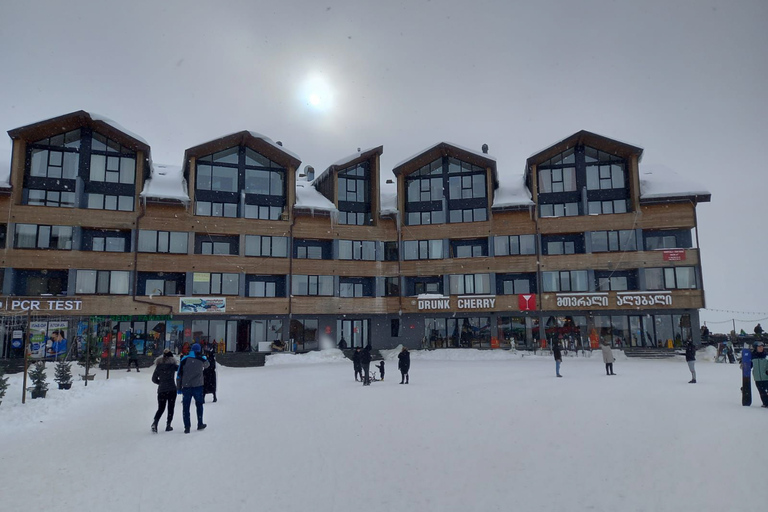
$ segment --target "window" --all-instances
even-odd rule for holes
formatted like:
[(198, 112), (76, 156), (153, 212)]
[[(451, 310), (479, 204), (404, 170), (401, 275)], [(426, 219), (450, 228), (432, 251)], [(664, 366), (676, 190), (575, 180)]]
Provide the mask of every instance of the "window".
[(592, 248), (592, 253), (599, 252), (636, 251), (636, 238), (634, 230), (621, 230), (619, 231), (596, 231), (590, 233)]
[(157, 273), (143, 272), (139, 272), (137, 283), (138, 289), (140, 294), (148, 296), (165, 295), (184, 295), (186, 288), (186, 274), (182, 272), (172, 273), (165, 273), (161, 272)]
[(339, 215), (338, 220), (339, 224), (360, 225), (372, 225), (370, 198), (370, 174), (368, 162), (363, 162), (350, 168), (340, 171), (337, 175), (337, 188)]
[(668, 267), (666, 268), (645, 268), (645, 274), (646, 290), (652, 290), (675, 289), (697, 289), (695, 267)]
[(475, 209), (454, 209), (450, 210), (450, 215), (449, 220), (451, 223), (474, 222), (487, 221), (487, 208), (477, 208)]
[(246, 235), (245, 240), (245, 256), (268, 257), (287, 257), (288, 253), (288, 237), (279, 237), (256, 235)]
[(385, 296), (390, 297), (400, 296), (400, 277), (386, 277), (384, 282), (385, 286)]
[[(237, 203), (227, 203), (203, 201), (196, 201), (196, 215), (205, 216), (221, 217), (234, 218), (238, 217), (238, 207)], [(252, 218), (262, 218), (260, 217), (249, 217)]]
[(351, 277), (339, 277), (339, 297), (370, 297), (374, 296), (374, 282), (373, 278)]
[(450, 275), (450, 294), (453, 295), (478, 294), (488, 294), (491, 292), (490, 287), (490, 274), (466, 274), (462, 275)]
[(247, 289), (247, 297), (285, 297), (285, 276), (267, 275), (246, 275)]
[(303, 259), (332, 259), (331, 240), (326, 240), (328, 241), (301, 239), (294, 239), (294, 258)]
[(406, 260), (433, 259), (443, 259), (443, 242), (440, 238), (435, 240), (405, 241), (403, 243), (403, 259)]
[(4, 248), (6, 247), (7, 229), (7, 225), (3, 224), (0, 224), (0, 248)]
[(20, 269), (16, 269), (14, 272), (13, 294), (18, 296), (63, 295), (67, 295), (68, 287), (68, 270), (56, 270), (44, 269), (40, 270)]
[(520, 255), (532, 255), (536, 254), (536, 248), (535, 235), (514, 235), (508, 236), (498, 236), (494, 237), (494, 248), (495, 256)]
[(150, 230), (140, 230), (138, 237), (138, 252), (157, 253), (188, 254), (188, 233), (184, 232), (174, 232)]
[(334, 296), (334, 280), (333, 276), (303, 275), (294, 275), (292, 278), (292, 294), (298, 296)]
[(689, 248), (693, 247), (693, 240), (691, 230), (670, 230), (648, 231), (643, 232), (645, 250), (673, 249), (676, 248)]
[(316, 319), (291, 319), (289, 326), (290, 337), (297, 345), (298, 351), (310, 350), (318, 348), (319, 321)]
[(398, 243), (396, 242), (384, 242), (384, 261), (399, 261), (399, 256)]
[(578, 271), (568, 271), (542, 272), (542, 284), (544, 292), (581, 292), (588, 291), (589, 287), (588, 282), (588, 273), (585, 269)]
[(133, 211), (134, 207), (134, 196), (122, 196), (97, 193), (87, 193), (87, 209), (95, 209), (117, 211)]
[(618, 199), (620, 200), (596, 201), (588, 201), (589, 213), (590, 215), (601, 214), (612, 214), (627, 213), (627, 199)]
[[(286, 198), (285, 169), (275, 162), (245, 146), (236, 146), (198, 158), (196, 168), (196, 215), (222, 217), (239, 217), (267, 220), (278, 220), (282, 218)], [(243, 209), (239, 213), (238, 206), (243, 191)]]
[(465, 240), (451, 240), (450, 243), (452, 258), (462, 258), (483, 257), (488, 256), (488, 240), (484, 238), (483, 239)]
[(635, 271), (595, 271), (596, 291), (616, 291), (637, 290), (637, 280)]
[(391, 322), (391, 337), (399, 337), (400, 335), (400, 319), (391, 319), (390, 324)]
[(195, 253), (205, 255), (239, 255), (239, 236), (212, 235), (206, 234), (195, 234)]
[(544, 255), (558, 255), (584, 253), (584, 238), (582, 234), (567, 235), (546, 235), (542, 237), (542, 251)]
[(420, 277), (406, 278), (406, 292), (412, 287), (413, 291), (410, 295), (433, 294), (438, 294), (442, 295), (443, 291), (443, 278), (440, 276), (422, 276)]
[(129, 294), (130, 286), (130, 271), (77, 270), (76, 279), (76, 294), (102, 294), (125, 295)]
[(576, 179), (576, 171), (575, 167), (565, 167), (567, 168), (543, 169), (539, 172), (539, 189), (540, 193), (546, 193), (571, 192), (577, 190)]
[(239, 279), (240, 275), (236, 273), (207, 273), (195, 272), (193, 275), (193, 288), (192, 293), (196, 295), (239, 295)]
[(540, 204), (540, 217), (552, 217), (575, 216), (580, 215), (579, 210), (579, 202), (568, 202), (570, 203), (547, 204)]
[(536, 278), (535, 274), (497, 274), (496, 282), (497, 294), (511, 295), (536, 293)]
[(73, 208), (75, 205), (75, 193), (73, 192), (58, 191), (34, 189), (28, 189), (27, 191), (28, 195), (27, 204), (37, 206), (62, 207)]
[(131, 231), (117, 231), (89, 229), (83, 229), (82, 234), (82, 250), (88, 251), (107, 252), (130, 252), (131, 248)]
[(614, 164), (594, 165), (589, 165), (586, 167), (587, 185), (588, 190), (624, 189), (625, 185), (623, 164), (619, 163)]
[(54, 226), (27, 224), (15, 224), (15, 248), (22, 249), (45, 249), (68, 250), (72, 250), (72, 242), (73, 228), (69, 226)]
[(370, 241), (361, 241), (339, 240), (339, 259), (350, 260), (359, 260), (376, 261), (376, 242)]
[(57, 179), (76, 179), (79, 166), (79, 154), (75, 151), (67, 151), (62, 148), (61, 150), (47, 149), (32, 149), (30, 153), (30, 176)]

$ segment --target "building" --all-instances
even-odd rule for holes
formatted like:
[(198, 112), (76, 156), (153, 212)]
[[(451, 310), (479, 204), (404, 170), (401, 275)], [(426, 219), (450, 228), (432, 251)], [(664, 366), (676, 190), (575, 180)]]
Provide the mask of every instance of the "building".
[(25, 314), (37, 322), (31, 329), (41, 344), (54, 329), (81, 340), (89, 331), (122, 349), (130, 338), (147, 354), (186, 341), (215, 342), (228, 352), (268, 351), (272, 340), (291, 341), (297, 351), (312, 350), (344, 340), (347, 346), (426, 347), (530, 348), (557, 338), (568, 344), (587, 346), (601, 339), (622, 346), (660, 346), (698, 338), (699, 310), (705, 303), (697, 237), (696, 204), (710, 201), (710, 192), (670, 179), (668, 171), (640, 172), (642, 149), (583, 130), (528, 158), (521, 177), (502, 184), (494, 157), (447, 143), (437, 144), (395, 166), (392, 186), (381, 183), (381, 145), (340, 160), (315, 177), (309, 166), (301, 173), (299, 157), (263, 135), (245, 130), (186, 149), (182, 168), (152, 164), (149, 143), (105, 118), (81, 111), (8, 131), (14, 145), (8, 182), (0, 187), (0, 228), (2, 234), (3, 356), (19, 356)]

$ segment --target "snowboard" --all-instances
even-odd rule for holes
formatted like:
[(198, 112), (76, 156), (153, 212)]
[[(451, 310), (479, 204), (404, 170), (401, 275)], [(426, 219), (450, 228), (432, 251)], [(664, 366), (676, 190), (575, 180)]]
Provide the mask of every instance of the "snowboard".
[(745, 347), (742, 351), (741, 365), (742, 367), (742, 406), (751, 406), (752, 399), (751, 394), (751, 371), (752, 367), (751, 360), (751, 351)]

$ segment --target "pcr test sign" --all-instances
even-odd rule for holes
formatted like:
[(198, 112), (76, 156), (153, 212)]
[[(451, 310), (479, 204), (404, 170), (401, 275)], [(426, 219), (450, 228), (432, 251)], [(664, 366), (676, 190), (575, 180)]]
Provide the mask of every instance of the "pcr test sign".
[(54, 299), (44, 297), (40, 298), (10, 298), (6, 300), (0, 300), (0, 310), (11, 312), (33, 312), (37, 311), (42, 312), (69, 312), (82, 310), (82, 300), (76, 299)]

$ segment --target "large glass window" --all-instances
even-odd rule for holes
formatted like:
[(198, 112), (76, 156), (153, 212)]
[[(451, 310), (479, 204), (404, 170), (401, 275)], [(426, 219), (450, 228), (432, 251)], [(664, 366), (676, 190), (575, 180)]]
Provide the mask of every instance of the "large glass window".
[(370, 241), (339, 240), (339, 259), (350, 260), (357, 260), (376, 261), (376, 242)]
[(245, 256), (268, 257), (287, 257), (288, 253), (288, 237), (283, 237), (256, 235), (246, 235), (245, 240)]
[(411, 240), (402, 242), (403, 246), (403, 259), (406, 260), (431, 259), (441, 259), (444, 257), (443, 252), (443, 242), (440, 238), (433, 240)]
[(68, 288), (68, 271), (64, 270), (42, 269), (43, 270), (21, 269), (16, 269), (15, 272), (13, 287), (13, 294), (19, 296), (66, 295)]
[(384, 277), (385, 291), (385, 296), (390, 297), (396, 296), (400, 296), (400, 277)]
[(575, 167), (563, 167), (565, 168), (543, 169), (539, 172), (539, 181), (540, 193), (565, 192), (577, 191), (576, 178), (576, 171)]
[(680, 289), (697, 289), (695, 267), (667, 267), (665, 268), (645, 268), (645, 282), (647, 290)]
[(503, 236), (498, 236), (494, 237), (494, 248), (495, 256), (520, 255), (531, 255), (536, 254), (536, 250), (535, 235), (508, 235)]
[(42, 139), (27, 145), (26, 162), (27, 166), (25, 170), (23, 194), (23, 204), (54, 207), (74, 207), (75, 199), (76, 179), (79, 174), (82, 130), (78, 129), (69, 132)]
[(252, 297), (285, 297), (285, 276), (275, 275), (246, 275), (247, 287), (247, 296)]
[(374, 296), (374, 291), (373, 278), (351, 277), (339, 277), (339, 297), (370, 297)]
[(459, 348), (490, 348), (490, 317), (455, 317), (446, 320), (446, 328), (448, 335), (448, 346)]
[(292, 294), (298, 296), (334, 296), (334, 280), (333, 276), (303, 275), (292, 275)]
[(636, 273), (633, 269), (628, 271), (595, 271), (596, 291), (616, 291), (637, 290), (637, 282)]
[(239, 280), (240, 274), (234, 273), (209, 273), (195, 272), (193, 275), (193, 288), (192, 293), (196, 295), (239, 295)]
[(318, 348), (319, 321), (316, 319), (292, 319), (290, 322), (290, 337), (296, 345), (297, 351), (306, 351)]
[(579, 202), (570, 202), (566, 203), (540, 204), (540, 217), (552, 217), (575, 216), (580, 215)]
[(22, 249), (49, 249), (68, 250), (72, 249), (72, 240), (73, 228), (70, 226), (53, 226), (29, 224), (15, 224), (15, 248)]
[(139, 294), (148, 296), (163, 295), (184, 295), (186, 288), (186, 274), (182, 272), (170, 273), (158, 272), (160, 273), (144, 272), (139, 272), (137, 283)]
[(488, 241), (487, 237), (482, 239), (464, 240), (450, 240), (451, 253), (453, 258), (462, 258), (483, 257), (488, 256)]
[(350, 168), (339, 171), (337, 175), (337, 190), (339, 215), (338, 220), (339, 224), (360, 225), (368, 225), (372, 224), (370, 193), (370, 171), (368, 162), (363, 162)]
[(73, 208), (75, 205), (75, 193), (71, 192), (51, 190), (44, 190), (31, 188), (27, 190), (27, 203), (25, 204), (36, 206), (61, 207)]
[[(434, 294), (438, 294), (442, 295), (443, 291), (443, 278), (440, 276), (419, 276), (421, 277), (406, 278), (406, 294), (409, 295)], [(409, 292), (412, 287), (413, 292), (409, 294)]]
[(125, 295), (129, 294), (130, 284), (130, 271), (80, 270), (77, 270), (76, 279), (76, 294), (118, 294)]
[(320, 240), (298, 239), (294, 239), (294, 258), (301, 259), (332, 259), (332, 244), (330, 240)]
[(151, 230), (140, 230), (138, 238), (138, 252), (157, 253), (187, 254), (188, 250), (188, 233), (184, 232), (174, 232)]
[(542, 284), (544, 292), (583, 292), (588, 291), (589, 287), (588, 282), (588, 273), (585, 269), (581, 271), (564, 271), (542, 272)]
[(548, 255), (554, 255), (577, 254), (584, 253), (584, 238), (582, 234), (569, 234), (567, 235), (547, 235), (542, 237), (542, 244), (543, 254)]
[(635, 232), (634, 230), (621, 230), (619, 231), (595, 231), (590, 233), (592, 248), (592, 253), (599, 252), (637, 251)]
[(195, 253), (205, 255), (239, 255), (239, 236), (234, 236), (199, 234), (195, 234)]
[(462, 275), (450, 275), (450, 295), (486, 294), (490, 294), (490, 274), (466, 274)]
[(693, 247), (693, 239), (691, 230), (658, 230), (650, 231), (643, 231), (645, 250), (676, 249), (674, 248), (689, 248)]
[(520, 294), (528, 294), (536, 292), (536, 275), (532, 273), (525, 274), (497, 274), (496, 280), (497, 294), (511, 295)]

